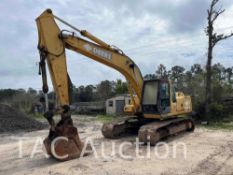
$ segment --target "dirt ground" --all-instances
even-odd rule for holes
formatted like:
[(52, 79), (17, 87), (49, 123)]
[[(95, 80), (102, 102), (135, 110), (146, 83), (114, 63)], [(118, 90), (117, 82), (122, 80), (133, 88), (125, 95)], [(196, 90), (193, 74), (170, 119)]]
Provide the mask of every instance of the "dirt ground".
[[(42, 151), (42, 139), (46, 136), (48, 131), (44, 130), (29, 132), (23, 132), (15, 134), (0, 134), (0, 156), (1, 160), (0, 167), (0, 175), (17, 174), (34, 174), (38, 175), (45, 174), (53, 175), (90, 174), (105, 175), (112, 174), (142, 174), (181, 175), (197, 174), (218, 175), (233, 175), (233, 132), (216, 130), (209, 130), (202, 128), (198, 128), (192, 133), (184, 133), (169, 138), (159, 145), (155, 147), (149, 147), (141, 144), (137, 150), (135, 144), (136, 136), (130, 136), (115, 140), (110, 140), (103, 138), (100, 131), (101, 123), (97, 121), (92, 117), (84, 116), (74, 116), (75, 123), (79, 130), (80, 136), (83, 140), (89, 140), (95, 150), (91, 155), (85, 157), (64, 162), (57, 161), (51, 158), (47, 158)], [(115, 155), (111, 152), (115, 149)], [(21, 142), (17, 139), (24, 139)], [(123, 158), (121, 154), (123, 152)]]

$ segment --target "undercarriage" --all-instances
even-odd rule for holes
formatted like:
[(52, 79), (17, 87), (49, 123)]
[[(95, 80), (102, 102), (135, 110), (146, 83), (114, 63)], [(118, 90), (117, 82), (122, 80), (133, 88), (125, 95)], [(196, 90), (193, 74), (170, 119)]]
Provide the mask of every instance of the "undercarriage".
[(134, 133), (138, 134), (139, 140), (141, 142), (146, 143), (144, 144), (149, 143), (150, 145), (154, 145), (160, 140), (169, 136), (170, 136), (186, 131), (192, 131), (195, 129), (195, 125), (193, 119), (190, 117), (181, 117), (172, 119), (162, 120), (164, 121), (159, 120), (155, 121), (156, 120), (146, 119), (141, 119), (137, 117), (129, 117), (123, 119), (119, 121), (116, 121), (104, 124), (102, 128), (102, 134), (103, 134), (105, 138), (109, 138), (112, 139), (121, 137), (129, 134)]

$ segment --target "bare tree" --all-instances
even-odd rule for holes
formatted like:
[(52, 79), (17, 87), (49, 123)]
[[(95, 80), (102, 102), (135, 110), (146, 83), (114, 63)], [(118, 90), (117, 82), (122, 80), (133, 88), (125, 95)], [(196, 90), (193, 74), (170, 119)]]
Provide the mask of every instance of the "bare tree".
[(220, 1), (218, 0), (212, 0), (210, 7), (207, 11), (208, 15), (207, 19), (208, 21), (208, 25), (206, 30), (206, 34), (208, 37), (208, 55), (206, 67), (206, 90), (205, 109), (206, 113), (210, 112), (209, 111), (209, 107), (211, 103), (212, 99), (212, 87), (211, 83), (212, 71), (212, 65), (213, 53), (213, 49), (218, 42), (226, 39), (232, 36), (233, 36), (233, 33), (232, 33), (228, 35), (221, 34), (217, 34), (214, 30), (214, 23), (219, 16), (220, 15), (223, 13), (224, 13), (225, 9), (221, 9), (223, 8), (221, 7), (218, 9), (216, 9), (216, 4)]
[(162, 64), (160, 64), (157, 69), (155, 73), (155, 76), (156, 74), (159, 78), (163, 78), (166, 79), (168, 77), (168, 73), (165, 66)]

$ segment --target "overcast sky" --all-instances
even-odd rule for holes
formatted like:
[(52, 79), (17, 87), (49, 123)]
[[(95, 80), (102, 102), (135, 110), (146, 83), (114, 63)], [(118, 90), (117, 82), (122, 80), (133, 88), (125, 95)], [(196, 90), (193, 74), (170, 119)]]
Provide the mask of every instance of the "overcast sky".
[[(115, 45), (120, 48), (129, 56), (133, 59), (140, 68), (143, 74), (154, 73), (159, 64), (163, 64), (168, 68), (176, 65), (180, 65), (189, 68), (193, 63), (198, 63), (204, 66), (206, 60), (207, 40), (204, 30), (206, 23), (206, 10), (209, 6), (210, 0), (97, 0), (1, 0), (0, 7), (0, 88), (25, 88), (32, 87), (38, 90), (41, 88), (41, 78), (38, 74), (38, 67), (39, 55), (37, 49), (37, 45), (38, 39), (35, 18), (41, 14), (46, 8), (51, 8), (55, 14), (70, 23), (81, 29), (85, 29), (110, 44)], [(123, 77), (116, 71), (81, 55), (67, 50), (67, 55), (68, 69), (73, 83), (77, 86), (91, 84), (96, 84), (102, 80), (115, 80)], [(233, 0), (220, 0), (220, 4), (227, 10), (217, 21), (215, 27), (218, 32), (230, 33), (233, 28)], [(222, 42), (216, 48), (214, 56), (214, 62), (221, 62), (224, 66), (233, 67), (233, 38)]]

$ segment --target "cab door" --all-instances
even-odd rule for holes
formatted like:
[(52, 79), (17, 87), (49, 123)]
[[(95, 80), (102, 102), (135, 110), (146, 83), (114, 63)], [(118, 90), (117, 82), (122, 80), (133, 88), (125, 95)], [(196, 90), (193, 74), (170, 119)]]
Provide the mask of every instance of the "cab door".
[(169, 113), (171, 109), (170, 108), (170, 86), (168, 81), (162, 80), (160, 81), (159, 96), (160, 112), (163, 114)]

